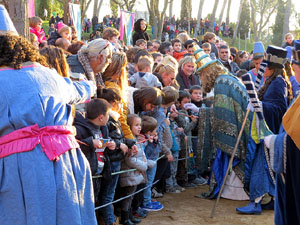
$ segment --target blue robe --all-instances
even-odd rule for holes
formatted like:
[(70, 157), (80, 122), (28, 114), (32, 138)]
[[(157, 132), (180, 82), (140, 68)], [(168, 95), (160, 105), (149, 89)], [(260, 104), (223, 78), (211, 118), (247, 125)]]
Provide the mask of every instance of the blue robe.
[(276, 186), (275, 209), (275, 225), (289, 225), (291, 224), (296, 225), (300, 224), (300, 159), (300, 151), (290, 137), (284, 130), (283, 132), (278, 135), (277, 136), (273, 144), (273, 148), (270, 149), (270, 157), (272, 168), (276, 174)]
[[(264, 142), (262, 141), (258, 144), (253, 143), (253, 140), (250, 139), (248, 146), (247, 153), (246, 166), (245, 164), (246, 172), (246, 177), (249, 184), (245, 183), (247, 188), (249, 185), (250, 195), (250, 200), (253, 200), (264, 195), (264, 194), (268, 193), (273, 196), (275, 195), (275, 186), (274, 181), (265, 157)], [(287, 109), (288, 105), (287, 100), (287, 85), (285, 81), (282, 76), (279, 76), (273, 80), (264, 94), (262, 101), (264, 117), (267, 124), (270, 129), (274, 134), (278, 134), (282, 120), (282, 118)]]
[[(57, 225), (96, 225), (91, 175), (89, 163), (80, 149), (71, 149), (60, 156), (58, 161), (50, 161), (45, 154), (39, 143), (33, 150), (25, 152), (13, 154), (0, 159), (0, 225)], [(1, 114), (0, 125), (0, 137), (19, 129), (37, 124), (41, 128), (46, 126), (63, 125), (71, 126), (73, 121), (71, 104), (84, 102), (90, 98), (91, 88), (86, 82), (73, 82), (69, 79), (61, 77), (56, 71), (44, 67), (39, 64), (34, 64), (33, 67), (25, 67), (18, 70), (0, 70), (0, 110)]]
[[(215, 159), (212, 168), (212, 172), (210, 180), (215, 178), (216, 185), (210, 197), (216, 197), (219, 191), (223, 181), (230, 157), (232, 153), (247, 110), (248, 101), (248, 97), (245, 86), (235, 77), (229, 74), (224, 74), (217, 77), (214, 87), (214, 106), (213, 110), (214, 112), (213, 125), (214, 129), (213, 134), (217, 151)], [(234, 159), (233, 166), (236, 174), (243, 183), (244, 177), (244, 163), (248, 140), (250, 120), (248, 118)]]

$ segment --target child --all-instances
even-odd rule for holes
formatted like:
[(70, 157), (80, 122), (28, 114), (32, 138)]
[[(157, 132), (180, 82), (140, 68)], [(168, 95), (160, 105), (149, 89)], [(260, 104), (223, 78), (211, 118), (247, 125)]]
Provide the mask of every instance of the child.
[[(129, 139), (125, 139), (120, 123), (118, 119), (120, 114), (121, 98), (120, 90), (112, 88), (102, 89), (99, 88), (97, 91), (97, 96), (106, 100), (112, 105), (112, 110), (110, 111), (109, 118), (107, 123), (107, 127), (109, 132), (109, 136), (116, 144), (116, 148), (111, 154), (109, 158), (110, 162), (111, 172), (119, 172), (121, 165), (121, 160), (123, 160), (126, 154), (128, 154), (129, 149), (131, 149), (133, 154), (136, 150), (135, 141)], [(118, 180), (119, 175), (114, 175), (108, 180), (104, 180), (101, 184), (101, 190), (99, 200), (100, 205), (103, 205), (113, 201)], [(99, 210), (103, 217), (105, 224), (111, 224), (115, 223), (115, 218), (113, 209), (112, 204), (108, 206), (100, 209)]]
[(191, 102), (197, 106), (199, 109), (202, 105), (202, 99), (203, 101), (202, 95), (202, 91), (201, 86), (197, 85), (193, 85), (189, 90), (189, 92), (191, 95)]
[[(127, 154), (121, 164), (121, 170), (136, 169), (136, 171), (129, 172), (121, 174), (119, 182), (122, 189), (122, 197), (130, 195), (136, 191), (138, 185), (145, 182), (145, 173), (148, 167), (147, 160), (144, 152), (142, 143), (137, 143), (138, 152), (135, 156)], [(125, 225), (134, 224), (142, 221), (133, 217), (132, 212), (131, 201), (132, 203), (133, 196), (123, 200), (121, 204), (122, 205), (121, 218), (121, 224)], [(141, 119), (138, 115), (134, 114), (129, 114), (127, 117), (127, 122), (135, 138), (135, 141), (137, 141), (137, 138), (140, 134), (141, 130)]]
[[(155, 161), (158, 159), (160, 150), (156, 131), (157, 127), (157, 122), (155, 118), (148, 116), (144, 116), (142, 119), (142, 124), (141, 135), (142, 133), (147, 141), (146, 143), (145, 141), (145, 152), (147, 160), (150, 160)], [(163, 205), (158, 202), (153, 202), (151, 199), (151, 187), (153, 183), (154, 180), (157, 167), (156, 168), (156, 164), (153, 168), (148, 168), (146, 172), (148, 181), (147, 180), (146, 186), (147, 188), (143, 191), (144, 196), (142, 209), (149, 211), (159, 211), (163, 209)]]
[(180, 59), (184, 57), (184, 54), (187, 52), (182, 50), (182, 46), (180, 41), (179, 39), (175, 39), (171, 41), (174, 51), (173, 53), (173, 57), (179, 62)]
[(132, 86), (136, 87), (134, 88), (153, 87), (162, 87), (162, 85), (161, 83), (156, 76), (152, 74), (153, 63), (153, 59), (147, 56), (143, 56), (138, 59), (137, 68), (138, 72), (132, 75), (129, 79), (130, 82)]
[(154, 60), (154, 63), (152, 71), (154, 71), (157, 65), (160, 64), (163, 59), (163, 55), (161, 53), (153, 52), (155, 53), (151, 53), (152, 56)]
[(204, 51), (206, 54), (210, 55), (211, 51), (211, 47), (210, 43), (203, 43), (201, 47)]
[(55, 27), (54, 23), (51, 23), (49, 29), (48, 33), (49, 37), (50, 37), (53, 32), (55, 32)]
[[(186, 53), (187, 53), (191, 55), (193, 55), (194, 51), (193, 45), (197, 43), (195, 41), (190, 39), (191, 40), (187, 40), (184, 44), (184, 46)], [(186, 57), (186, 54), (185, 55)]]
[(46, 42), (46, 39), (44, 30), (42, 28), (42, 19), (39, 17), (36, 16), (29, 18), (30, 33), (31, 33), (37, 36), (37, 40), (39, 44), (43, 42)]
[(147, 41), (143, 39), (138, 39), (136, 42), (136, 47), (140, 48), (141, 49), (147, 50)]
[[(102, 149), (103, 147), (100, 138), (108, 139), (108, 134), (107, 130), (105, 126), (107, 122), (109, 117), (109, 113), (111, 106), (106, 100), (100, 99), (92, 99), (86, 106), (86, 119), (78, 112), (76, 112), (76, 116), (74, 121), (74, 125), (76, 128), (76, 138), (81, 141), (80, 143), (80, 147), (83, 153), (84, 153), (90, 164), (91, 170), (93, 175), (99, 174), (103, 171), (104, 165), (103, 161), (104, 155), (109, 154), (108, 148), (112, 152), (115, 148), (115, 143), (111, 141), (107, 143), (105, 150), (101, 152), (96, 152), (97, 149)], [(93, 179), (95, 203), (97, 203), (100, 191), (100, 179)]]
[[(184, 106), (186, 103), (190, 103), (191, 99), (191, 95), (186, 91), (180, 91), (178, 100), (179, 106), (178, 112), (181, 112), (175, 120), (177, 122), (178, 126), (184, 129), (184, 133), (188, 136), (191, 136), (191, 130), (195, 128), (197, 124), (197, 118), (193, 115), (191, 123), (188, 116), (188, 113)], [(188, 171), (185, 164), (185, 161), (179, 161), (178, 164), (177, 180), (179, 185), (185, 188), (195, 187), (197, 185), (192, 182), (193, 183), (188, 183)], [(181, 139), (180, 144), (179, 158), (184, 158), (188, 157), (189, 149), (191, 149), (190, 140), (187, 139), (189, 138), (187, 138)]]
[(66, 25), (61, 22), (57, 24), (58, 28), (57, 31), (53, 32), (49, 38), (48, 41), (48, 45), (55, 45), (56, 40), (60, 38), (64, 38), (69, 40), (71, 43), (72, 37), (71, 35), (72, 31), (70, 27)]
[(176, 112), (171, 112), (170, 114), (169, 112), (170, 127), (173, 140), (173, 144), (171, 148), (172, 154), (174, 159), (170, 164), (171, 175), (170, 177), (166, 179), (166, 192), (169, 193), (179, 193), (185, 189), (183, 188), (177, 184), (176, 173), (177, 175), (178, 161), (180, 148), (181, 140), (184, 139), (185, 135), (183, 131), (183, 128), (179, 128), (177, 123), (174, 119), (178, 117), (178, 114)]

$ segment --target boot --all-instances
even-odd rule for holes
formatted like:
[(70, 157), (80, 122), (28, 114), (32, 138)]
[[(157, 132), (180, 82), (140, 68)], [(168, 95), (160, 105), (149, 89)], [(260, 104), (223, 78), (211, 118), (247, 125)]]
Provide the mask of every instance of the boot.
[(129, 218), (129, 212), (127, 211), (123, 211), (122, 209), (121, 214), (121, 219), (120, 224), (127, 225), (136, 225), (136, 224), (132, 222)]
[(236, 208), (236, 211), (243, 214), (261, 214), (262, 210), (261, 205), (260, 203), (256, 203), (253, 201), (251, 201), (247, 206), (241, 207), (240, 208)]
[(140, 223), (141, 221), (141, 219), (135, 218), (132, 213), (132, 209), (130, 207), (129, 213), (129, 217), (130, 221), (136, 224)]

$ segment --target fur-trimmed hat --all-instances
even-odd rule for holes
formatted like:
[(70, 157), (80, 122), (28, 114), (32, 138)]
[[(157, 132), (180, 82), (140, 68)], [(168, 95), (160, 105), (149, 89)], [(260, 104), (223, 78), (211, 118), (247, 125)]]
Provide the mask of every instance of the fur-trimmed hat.
[(284, 68), (284, 66), (288, 59), (287, 58), (287, 50), (283, 48), (271, 45), (269, 45), (264, 56), (265, 61), (268, 63), (268, 67), (273, 67)]
[(0, 5), (0, 35), (5, 33), (8, 32), (15, 33), (13, 34), (18, 34), (17, 30), (16, 30), (14, 25), (6, 9), (3, 5)]
[(294, 45), (293, 54), (293, 58), (292, 63), (299, 65), (300, 65), (300, 40), (294, 40)]

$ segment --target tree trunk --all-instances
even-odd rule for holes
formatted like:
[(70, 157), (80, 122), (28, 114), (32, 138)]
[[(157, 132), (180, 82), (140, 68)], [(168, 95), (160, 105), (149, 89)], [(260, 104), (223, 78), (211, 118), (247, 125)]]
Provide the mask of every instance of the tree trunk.
[(2, 2), (4, 3), (14, 25), (18, 33), (28, 39), (29, 39), (29, 30), (28, 11), (28, 1), (26, 0), (3, 0)]
[[(283, 30), (282, 37), (284, 37), (285, 34), (289, 32), (289, 22), (291, 7), (291, 0), (287, 0), (285, 10), (284, 21), (283, 26)], [(283, 38), (283, 43), (282, 44), (286, 41)]]
[(96, 16), (97, 14), (97, 18), (99, 16), (100, 12), (103, 2), (103, 0), (100, 0), (99, 5), (98, 3), (96, 14), (97, 12)]
[(254, 0), (250, 0), (251, 12), (252, 27), (254, 36), (254, 40), (257, 41), (257, 30), (256, 17), (256, 13)]
[(197, 20), (196, 30), (194, 36), (195, 37), (197, 36), (200, 28), (200, 22), (202, 17), (202, 13), (203, 5), (205, 0), (200, 0), (198, 11)]
[(172, 18), (173, 14), (173, 1), (171, 1), (169, 5), (169, 17)]
[(68, 24), (69, 20), (69, 1), (68, 0), (64, 0), (64, 12), (63, 16), (64, 20), (63, 18), (65, 24)]
[(227, 12), (226, 19), (226, 23), (228, 26), (230, 22), (229, 18), (230, 20), (230, 12), (231, 4), (232, 0), (228, 0)]
[(215, 21), (215, 17), (217, 8), (218, 8), (219, 0), (215, 0), (215, 1), (212, 13), (210, 18), (210, 22), (209, 29), (211, 32), (214, 32), (214, 28), (213, 30), (214, 26), (213, 25)]
[(232, 43), (233, 46), (235, 43), (236, 38), (239, 25), (239, 22), (242, 10), (243, 2), (245, 0), (241, 0), (240, 3), (239, 9), (238, 12), (238, 16), (235, 29), (234, 32)]
[(98, 10), (98, 4), (99, 0), (94, 0), (93, 12), (93, 16), (98, 16), (97, 11), (98, 13), (97, 8)]
[(224, 1), (222, 6), (221, 11), (218, 22), (219, 24), (220, 25), (221, 25), (223, 18), (224, 13), (227, 1), (228, 0), (222, 0)]
[(86, 15), (86, 12), (92, 0), (87, 0), (89, 1), (83, 0), (80, 1), (81, 13), (81, 23), (83, 28), (84, 26), (83, 22)]

